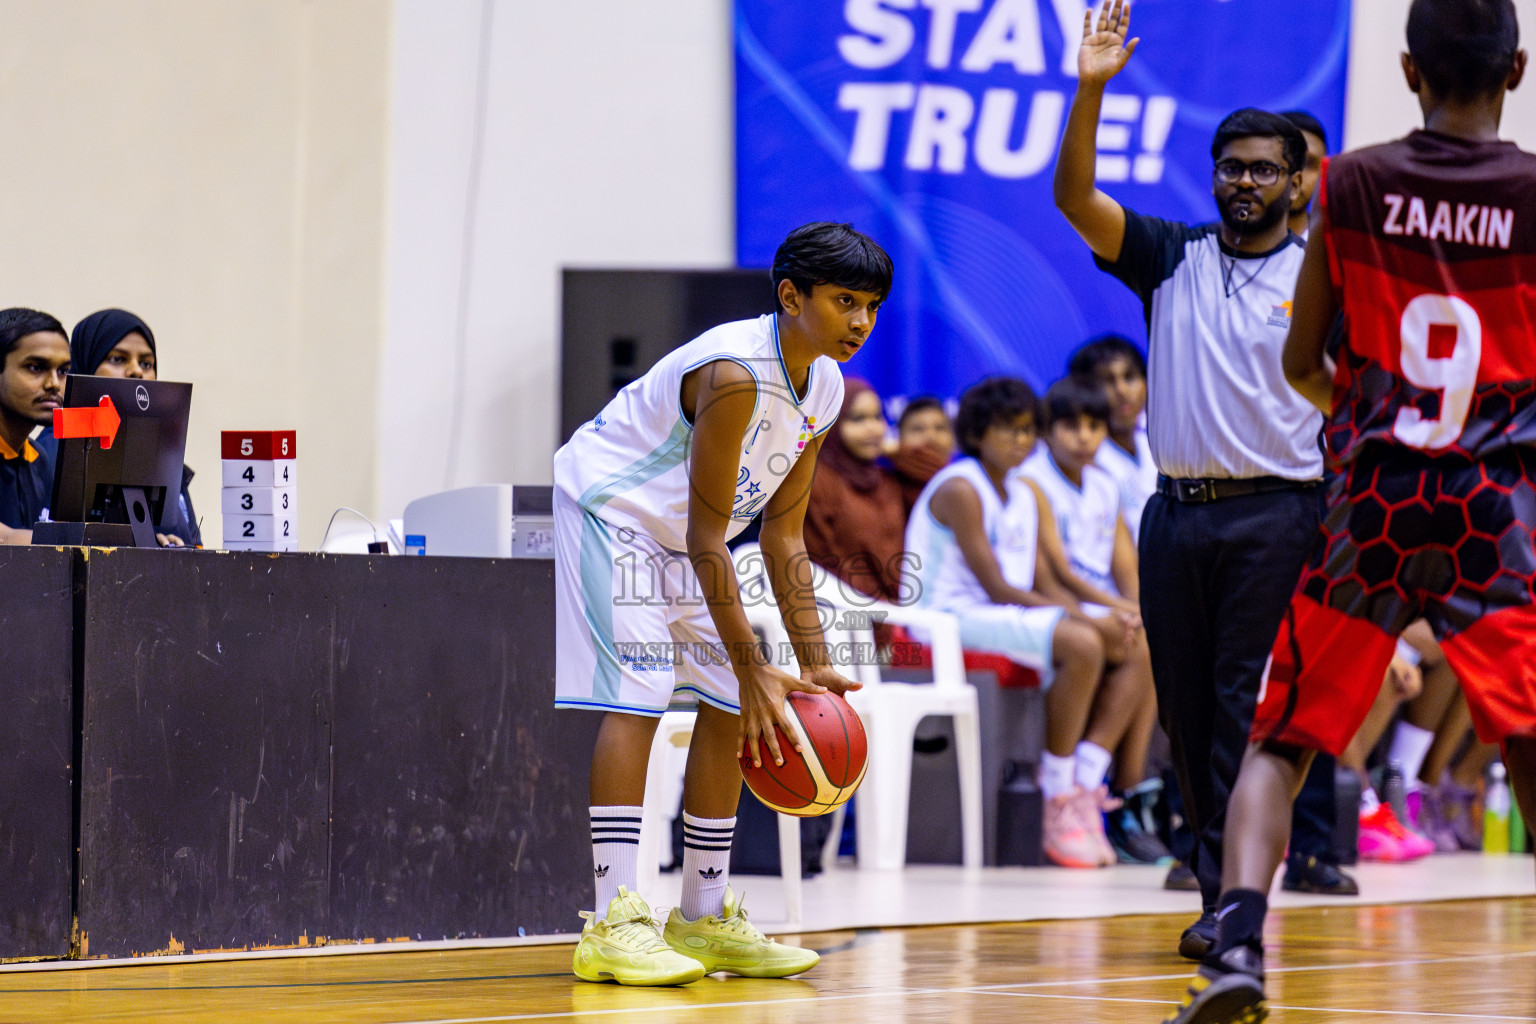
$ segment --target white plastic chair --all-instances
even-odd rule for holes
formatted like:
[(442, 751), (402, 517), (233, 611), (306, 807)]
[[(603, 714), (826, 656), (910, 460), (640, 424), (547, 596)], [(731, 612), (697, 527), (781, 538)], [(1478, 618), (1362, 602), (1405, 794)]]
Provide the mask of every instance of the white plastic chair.
[[(932, 682), (913, 683), (885, 681), (874, 658), (858, 656), (839, 668), (864, 686), (846, 696), (865, 723), (869, 742), (869, 768), (861, 787), (857, 823), (860, 869), (898, 869), (905, 864), (913, 744), (919, 722), (928, 715), (949, 716), (953, 719), (958, 769), (962, 835), (962, 865), (970, 870), (983, 864), (983, 830), (978, 695), (966, 678), (957, 617), (947, 613), (890, 604), (861, 595), (820, 567), (812, 567), (816, 603), (830, 612), (830, 628), (823, 630), (829, 643), (854, 645), (841, 649), (854, 652), (874, 651), (874, 634), (868, 620), (883, 612), (883, 622), (920, 630), (928, 636), (932, 663)], [(789, 638), (775, 607), (772, 616), (762, 616), (762, 625), (777, 660)], [(737, 569), (743, 569), (745, 548), (737, 550)], [(799, 672), (791, 655), (784, 670)]]

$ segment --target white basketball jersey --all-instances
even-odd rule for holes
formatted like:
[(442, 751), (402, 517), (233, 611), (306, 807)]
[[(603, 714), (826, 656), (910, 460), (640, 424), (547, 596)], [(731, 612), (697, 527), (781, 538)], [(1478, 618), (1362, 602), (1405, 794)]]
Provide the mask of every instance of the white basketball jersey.
[(611, 525), (641, 531), (669, 550), (685, 551), (690, 491), (689, 466), (693, 429), (681, 412), (681, 384), (686, 373), (717, 360), (730, 360), (744, 366), (757, 381), (756, 410), (742, 442), (740, 467), (726, 537), (739, 534), (768, 502), (810, 441), (830, 428), (840, 410), (844, 391), (839, 365), (829, 357), (819, 356), (810, 368), (803, 398), (791, 386), (780, 350), (776, 315), (717, 326), (664, 357), (651, 370), (618, 393), (596, 418), (582, 425), (554, 457), (555, 483), (585, 509)]
[(1156, 490), (1158, 471), (1153, 459), (1145, 429), (1138, 424), (1134, 436), (1135, 458), (1112, 440), (1106, 440), (1100, 447), (1094, 462), (1113, 476), (1120, 487), (1121, 510), (1134, 542), (1139, 543), (1139, 531), (1142, 512), (1149, 498)]
[(1121, 513), (1121, 488), (1109, 473), (1092, 464), (1083, 467), (1081, 488), (1075, 485), (1060, 471), (1046, 444), (1041, 442), (1019, 471), (1040, 486), (1050, 503), (1072, 571), (1080, 578), (1094, 586), (1118, 595), (1112, 573), (1112, 563), (1116, 530)]
[(1006, 483), (1007, 501), (1005, 505), (981, 463), (968, 456), (950, 464), (933, 477), (920, 494), (909, 519), (906, 534), (906, 551), (918, 561), (913, 568), (920, 586), (917, 604), (949, 611), (992, 602), (965, 559), (952, 530), (935, 520), (929, 506), (932, 495), (947, 482), (958, 477), (970, 483), (982, 501), (984, 528), (1006, 582), (1021, 590), (1033, 590), (1038, 532), (1038, 501), (1026, 482), (1011, 473)]

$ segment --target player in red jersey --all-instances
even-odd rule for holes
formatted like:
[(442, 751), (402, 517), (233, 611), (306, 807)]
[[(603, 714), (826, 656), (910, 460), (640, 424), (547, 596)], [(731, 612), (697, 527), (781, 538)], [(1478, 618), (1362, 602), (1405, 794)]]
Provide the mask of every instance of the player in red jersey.
[[(1536, 272), (1536, 157), (1497, 137), (1504, 93), (1517, 87), (1526, 67), (1512, 0), (1413, 0), (1403, 70), (1424, 111), (1426, 128), (1402, 140), (1337, 157), (1324, 168), (1317, 219), (1301, 271), (1285, 356), (1287, 379), (1326, 414), (1326, 444), (1336, 471), (1324, 524), (1273, 648), (1245, 761), (1231, 797), (1217, 938), (1182, 1006), (1165, 1024), (1251, 1024), (1264, 1018), (1262, 935), (1267, 892), (1287, 844), (1292, 801), (1315, 750), (1339, 753), (1364, 719), (1403, 627), (1420, 615), (1430, 622), (1465, 689), (1479, 735), (1502, 744), (1514, 792), (1529, 821), (1536, 809)], [(1325, 353), (1326, 339), (1340, 311), (1345, 329), (1335, 368)]]

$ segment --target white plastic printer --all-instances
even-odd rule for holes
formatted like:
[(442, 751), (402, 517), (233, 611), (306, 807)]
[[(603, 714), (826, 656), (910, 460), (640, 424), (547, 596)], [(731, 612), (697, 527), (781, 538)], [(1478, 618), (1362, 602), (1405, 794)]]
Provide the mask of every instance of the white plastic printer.
[(462, 488), (430, 495), (411, 502), (404, 510), (403, 529), (406, 555), (441, 555), (467, 557), (554, 558), (554, 541), (551, 486), (494, 484)]

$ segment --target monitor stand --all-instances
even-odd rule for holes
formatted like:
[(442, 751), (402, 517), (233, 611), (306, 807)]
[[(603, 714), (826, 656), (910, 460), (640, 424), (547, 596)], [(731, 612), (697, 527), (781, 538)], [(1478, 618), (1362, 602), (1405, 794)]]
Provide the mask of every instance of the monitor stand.
[(38, 522), (33, 528), (32, 544), (50, 546), (135, 547), (154, 548), (159, 547), (154, 525), (149, 519), (150, 503), (142, 488), (125, 486), (122, 490), (123, 501), (128, 511), (129, 523), (77, 522)]
[(151, 504), (142, 487), (122, 487), (123, 501), (127, 508), (135, 546), (146, 548), (157, 548), (158, 543), (153, 522), (149, 519)]

